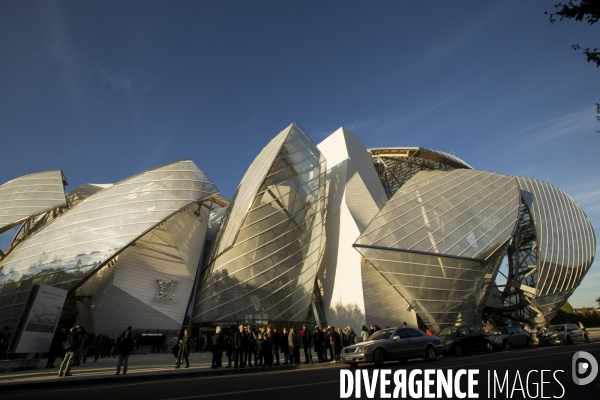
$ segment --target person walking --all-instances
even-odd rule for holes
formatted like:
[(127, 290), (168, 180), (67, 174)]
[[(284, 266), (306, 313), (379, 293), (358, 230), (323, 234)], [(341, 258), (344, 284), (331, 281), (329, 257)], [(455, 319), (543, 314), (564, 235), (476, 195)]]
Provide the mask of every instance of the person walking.
[(184, 331), (184, 335), (179, 342), (179, 349), (177, 363), (175, 368), (177, 369), (180, 368), (181, 363), (183, 357), (186, 362), (185, 368), (189, 368), (189, 357), (188, 359), (189, 353), (190, 344), (191, 339), (190, 338), (189, 329), (185, 327)]
[(117, 366), (117, 370), (116, 375), (119, 375), (121, 370), (121, 366), (123, 366), (123, 374), (127, 374), (128, 365), (128, 361), (129, 355), (133, 352), (134, 348), (134, 341), (131, 335), (131, 331), (126, 331), (123, 338), (119, 342), (117, 351), (119, 355)]
[(70, 372), (71, 366), (74, 360), (75, 354), (79, 347), (79, 336), (76, 327), (72, 327), (66, 341), (65, 350), (66, 350), (65, 355), (60, 366), (58, 375), (59, 377), (66, 376), (72, 376)]
[(211, 343), (211, 347), (210, 349), (213, 355), (211, 365), (211, 369), (216, 369), (221, 367), (221, 362), (223, 347), (223, 339), (221, 333), (221, 327), (217, 325), (215, 333), (212, 338)]
[(304, 350), (305, 360), (304, 364), (308, 364), (312, 363), (312, 354), (311, 349), (312, 341), (312, 337), (311, 333), (306, 324), (304, 324), (302, 330), (300, 331), (300, 335), (302, 343), (303, 348)]

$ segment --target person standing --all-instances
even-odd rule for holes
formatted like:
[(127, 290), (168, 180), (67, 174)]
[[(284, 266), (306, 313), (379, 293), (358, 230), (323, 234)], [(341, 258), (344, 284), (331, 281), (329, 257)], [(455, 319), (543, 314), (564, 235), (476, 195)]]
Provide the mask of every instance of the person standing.
[[(333, 362), (335, 358), (334, 355), (334, 351), (332, 346), (333, 340), (332, 336), (333, 334), (333, 330), (331, 326), (327, 326), (325, 333), (324, 331), (325, 341), (325, 361), (328, 361)], [(329, 358), (329, 355), (331, 355), (331, 358)]]
[[(300, 340), (297, 334), (296, 333), (294, 328), (290, 328), (290, 333), (288, 337), (288, 343), (290, 350), (290, 357), (292, 361), (292, 365), (294, 365), (299, 362), (299, 354)], [(297, 358), (296, 354), (298, 354)]]
[(128, 364), (128, 359), (129, 355), (133, 352), (134, 346), (134, 341), (131, 335), (131, 331), (126, 331), (123, 338), (119, 341), (118, 346), (118, 350), (119, 356), (117, 364), (117, 370), (116, 375), (119, 375), (121, 370), (121, 365), (123, 365), (123, 374), (127, 374)]
[(352, 345), (356, 343), (356, 334), (350, 325), (346, 329), (346, 340), (348, 344), (348, 345)]
[(66, 350), (65, 355), (60, 366), (58, 375), (59, 377), (66, 376), (71, 376), (70, 369), (74, 359), (75, 354), (79, 347), (79, 335), (77, 331), (76, 327), (71, 328), (66, 342), (65, 349)]
[(233, 341), (234, 361), (234, 369), (239, 367), (244, 368), (245, 361), (244, 358), (244, 349), (246, 349), (248, 345), (248, 338), (243, 325), (239, 325), (238, 330), (234, 334)]
[(315, 352), (317, 353), (318, 361), (319, 362), (323, 362), (323, 344), (324, 338), (322, 333), (319, 327), (315, 325), (315, 330), (313, 334), (313, 338), (312, 342), (314, 347)]
[(171, 342), (172, 352), (175, 358), (177, 358), (178, 350), (177, 346), (178, 348), (179, 339), (177, 335), (175, 335), (171, 340)]
[(274, 361), (273, 365), (277, 367), (280, 363), (279, 361), (280, 359), (280, 354), (279, 354), (281, 342), (281, 335), (279, 334), (277, 326), (274, 326), (273, 329), (271, 337), (271, 341), (273, 348)]
[(213, 355), (211, 366), (211, 369), (216, 369), (221, 367), (221, 362), (223, 347), (223, 339), (221, 333), (221, 327), (217, 325), (215, 333), (212, 338), (211, 343), (211, 347), (210, 349)]
[(48, 354), (48, 358), (46, 368), (55, 368), (54, 363), (57, 357), (60, 353), (63, 345), (67, 338), (66, 329), (62, 328), (56, 332), (53, 337)]
[(366, 326), (367, 325), (362, 325), (361, 334), (361, 341), (363, 342), (367, 341), (370, 335), (369, 336), (369, 332)]
[(312, 363), (312, 354), (311, 349), (312, 341), (312, 337), (311, 333), (306, 324), (304, 324), (302, 330), (300, 331), (300, 335), (302, 343), (303, 348), (304, 350), (305, 360), (304, 364), (308, 364)]
[(186, 362), (185, 368), (189, 368), (189, 358), (190, 338), (189, 329), (185, 327), (184, 331), (184, 335), (179, 342), (179, 349), (177, 363), (175, 368), (179, 368), (183, 357)]
[(341, 328), (342, 327), (338, 327), (336, 332), (334, 332), (334, 345), (335, 357), (335, 361), (339, 363), (341, 360), (340, 358), (341, 350), (343, 346), (343, 332)]
[(246, 351), (246, 360), (245, 364), (247, 364), (251, 369), (252, 365), (252, 357), (254, 354), (255, 367), (257, 363), (257, 346), (256, 348), (257, 332), (250, 326), (248, 326), (248, 333), (247, 337), (248, 339)]
[(284, 364), (282, 365), (287, 365), (289, 362), (290, 350), (288, 342), (288, 333), (287, 328), (283, 328), (280, 344), (281, 352), (283, 353), (284, 357)]

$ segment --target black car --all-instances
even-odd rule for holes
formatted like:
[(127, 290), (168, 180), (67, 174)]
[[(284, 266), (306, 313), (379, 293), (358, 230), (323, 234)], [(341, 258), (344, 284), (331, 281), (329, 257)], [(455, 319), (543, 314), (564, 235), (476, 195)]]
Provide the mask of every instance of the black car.
[(530, 348), (533, 348), (535, 344), (531, 336), (520, 327), (499, 327), (491, 330), (488, 334), (495, 348), (501, 348), (507, 351), (509, 351), (516, 347), (521, 347), (526, 346)]
[(493, 345), (486, 332), (479, 327), (474, 325), (463, 325), (461, 326), (447, 327), (441, 331), (438, 335), (444, 347), (444, 354), (452, 354), (458, 356), (475, 351), (483, 351), (488, 353), (492, 353), (494, 349)]

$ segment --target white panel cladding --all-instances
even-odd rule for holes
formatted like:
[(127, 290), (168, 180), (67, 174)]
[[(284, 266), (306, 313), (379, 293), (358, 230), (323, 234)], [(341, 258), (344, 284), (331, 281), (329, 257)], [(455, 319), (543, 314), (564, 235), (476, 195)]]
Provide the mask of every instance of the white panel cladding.
[(199, 261), (202, 253), (209, 220), (209, 211), (205, 207), (201, 207), (200, 212), (200, 216), (196, 216), (197, 207), (193, 206), (181, 211), (166, 221), (162, 228), (169, 233), (174, 242), (177, 246), (179, 253), (182, 258), (190, 276), (195, 277), (199, 265)]
[[(78, 289), (78, 295), (93, 295), (92, 299), (83, 301), (89, 304), (89, 311), (93, 317), (96, 333), (120, 334), (126, 326), (130, 325), (136, 330), (177, 330), (181, 326), (192, 289), (208, 223), (209, 211), (205, 208), (201, 208), (201, 218), (194, 213), (198, 209), (194, 206), (181, 211), (136, 241), (135, 245), (129, 247), (120, 254), (116, 265), (103, 267)], [(173, 300), (156, 300), (159, 290), (157, 278), (167, 281), (177, 280), (167, 297), (174, 296)], [(86, 317), (82, 315), (77, 321), (82, 324)]]
[(409, 325), (416, 326), (416, 314), (412, 311), (407, 311), (406, 302), (371, 265), (362, 265), (360, 254), (351, 247), (361, 231), (387, 202), (387, 197), (376, 172), (370, 154), (354, 133), (341, 128), (317, 146), (324, 155), (330, 168), (327, 172), (328, 188), (328, 198), (326, 228), (326, 247), (319, 274), (319, 278), (323, 287), (323, 299), (328, 325), (344, 327), (350, 325), (358, 332), (362, 324), (372, 324), (396, 326), (405, 320)]

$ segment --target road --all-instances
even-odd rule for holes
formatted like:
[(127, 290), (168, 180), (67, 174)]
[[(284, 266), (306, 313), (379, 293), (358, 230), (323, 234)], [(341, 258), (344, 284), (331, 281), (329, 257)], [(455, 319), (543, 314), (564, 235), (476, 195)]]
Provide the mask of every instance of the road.
[[(274, 399), (331, 399), (340, 397), (340, 370), (348, 367), (343, 364), (320, 364), (293, 370), (252, 370), (248, 369), (233, 371), (228, 375), (207, 377), (183, 377), (174, 375), (133, 382), (99, 384), (61, 389), (37, 389), (15, 392), (5, 392), (0, 397), (26, 400), (41, 399), (48, 400), (69, 398), (91, 400), (139, 399), (150, 400), (219, 399), (243, 396), (247, 398)], [(458, 369), (474, 369), (480, 371), (476, 376), (478, 383), (475, 387), (475, 393), (479, 394), (479, 398), (508, 398), (519, 399), (536, 397), (542, 399), (541, 387), (544, 397), (571, 399), (576, 398), (589, 399), (598, 398), (600, 393), (600, 376), (586, 386), (575, 385), (571, 376), (571, 363), (575, 352), (586, 351), (600, 361), (600, 342), (559, 347), (547, 347), (531, 349), (518, 349), (513, 351), (490, 354), (476, 354), (460, 357), (444, 357), (432, 363), (416, 360), (403, 364), (394, 362), (386, 363), (383, 368), (393, 370), (406, 369), (408, 375), (412, 370), (434, 368), (446, 372), (451, 369), (455, 374)], [(507, 385), (501, 392), (497, 387), (494, 395), (493, 386), (488, 386), (488, 373), (498, 375), (501, 382), (508, 370)], [(373, 366), (361, 367), (361, 373), (371, 375), (376, 371)], [(461, 379), (461, 390), (466, 392), (466, 379)], [(379, 398), (380, 391), (377, 386), (375, 398)], [(360, 398), (366, 398), (364, 386)], [(549, 370), (543, 376), (539, 370)], [(393, 385), (388, 391), (393, 392)]]

